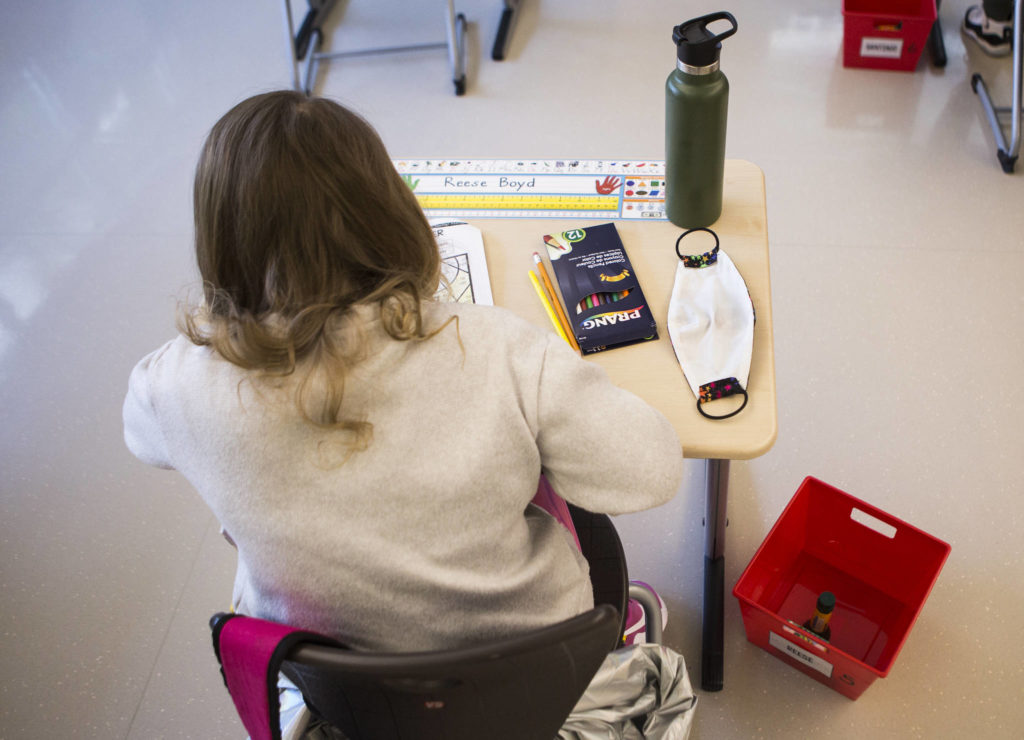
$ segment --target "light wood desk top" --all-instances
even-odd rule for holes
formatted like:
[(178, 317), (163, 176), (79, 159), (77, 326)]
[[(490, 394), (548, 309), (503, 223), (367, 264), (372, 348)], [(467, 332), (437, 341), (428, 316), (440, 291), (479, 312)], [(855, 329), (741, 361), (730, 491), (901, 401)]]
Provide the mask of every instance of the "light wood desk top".
[[(712, 227), (721, 240), (721, 249), (731, 257), (747, 284), (756, 312), (753, 353), (746, 408), (736, 416), (721, 421), (706, 420), (696, 409), (696, 400), (684, 378), (668, 336), (666, 318), (678, 259), (674, 243), (683, 230), (665, 220), (618, 220), (614, 221), (658, 325), (659, 339), (585, 356), (605, 368), (614, 382), (636, 394), (661, 411), (672, 422), (678, 434), (685, 458), (751, 459), (768, 452), (777, 437), (777, 422), (769, 264), (764, 177), (760, 169), (747, 161), (726, 161), (723, 215)], [(547, 256), (542, 239), (545, 234), (608, 221), (510, 218), (502, 219), (469, 219), (482, 231), (495, 303), (546, 329), (554, 330), (526, 274), (534, 267), (532, 252)], [(708, 240), (705, 249), (714, 244), (709, 235), (702, 235)], [(687, 238), (699, 244), (697, 233)], [(725, 411), (730, 400), (719, 401)]]

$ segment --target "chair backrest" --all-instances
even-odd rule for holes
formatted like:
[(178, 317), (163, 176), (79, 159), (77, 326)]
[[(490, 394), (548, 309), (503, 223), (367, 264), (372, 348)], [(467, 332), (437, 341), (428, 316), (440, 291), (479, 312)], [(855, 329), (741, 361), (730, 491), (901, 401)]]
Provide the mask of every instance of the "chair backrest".
[(619, 629), (610, 650), (621, 646), (621, 637), (627, 620), (629, 595), (628, 571), (621, 541), (610, 517), (604, 514), (596, 514), (569, 504), (569, 510), (581, 551), (589, 565), (595, 605), (606, 604), (613, 606), (620, 615)]
[(252, 740), (279, 740), (281, 736), (277, 685), (279, 672), (285, 658), (300, 644), (319, 644), (344, 649), (340, 643), (328, 637), (270, 621), (222, 612), (214, 615), (209, 622), (212, 633), (213, 646), (227, 688), (241, 720)]
[(554, 515), (573, 532), (590, 567), (596, 608), (568, 620), (513, 638), (476, 647), (426, 653), (377, 654), (349, 651), (330, 638), (258, 619), (220, 614), (211, 619), (215, 649), (231, 696), (253, 740), (279, 739), (276, 680), (279, 668), (297, 684), (311, 709), (353, 739), (417, 738), (516, 740), (553, 738), (608, 653), (620, 646), (629, 597), (628, 576), (621, 542), (609, 517), (569, 505), (567, 511), (556, 495)]
[[(595, 604), (609, 604), (616, 608), (620, 615), (620, 637), (624, 629), (628, 615), (629, 588), (628, 574), (624, 552), (617, 532), (610, 518), (605, 514), (593, 513), (567, 502), (556, 493), (544, 475), (542, 475), (534, 498), (531, 503), (543, 509), (570, 532), (589, 566)], [(620, 646), (617, 640), (612, 649)]]
[(610, 605), (602, 605), (568, 620), (517, 637), (474, 647), (426, 653), (373, 654), (305, 644), (290, 652), (283, 669), (301, 690), (311, 710), (344, 732), (350, 739), (396, 740), (400, 738), (459, 740), (552, 740), (609, 652), (609, 646), (618, 636), (620, 616)]
[[(608, 515), (590, 512), (567, 502), (554, 491), (546, 477), (542, 475), (534, 498), (531, 503), (543, 509), (571, 533), (584, 558), (588, 561), (595, 605), (608, 604), (616, 608), (620, 615), (619, 637), (623, 634), (629, 611), (630, 588), (624, 552), (617, 531)], [(622, 646), (618, 638), (610, 649)]]

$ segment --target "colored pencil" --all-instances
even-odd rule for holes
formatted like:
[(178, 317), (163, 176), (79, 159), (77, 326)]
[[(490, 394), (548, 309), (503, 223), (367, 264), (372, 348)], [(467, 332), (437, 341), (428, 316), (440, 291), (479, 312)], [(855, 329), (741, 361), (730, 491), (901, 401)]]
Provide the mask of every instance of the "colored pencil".
[(531, 269), (528, 273), (532, 283), (554, 327), (563, 340), (571, 344), (556, 316), (553, 309), (544, 292), (540, 282), (534, 272)]
[(533, 258), (542, 281), (566, 336), (569, 340), (570, 345), (579, 352), (579, 347), (577, 343), (570, 323), (562, 308), (561, 302), (558, 298), (558, 294), (555, 290), (546, 270), (542, 259), (538, 253), (534, 251)]

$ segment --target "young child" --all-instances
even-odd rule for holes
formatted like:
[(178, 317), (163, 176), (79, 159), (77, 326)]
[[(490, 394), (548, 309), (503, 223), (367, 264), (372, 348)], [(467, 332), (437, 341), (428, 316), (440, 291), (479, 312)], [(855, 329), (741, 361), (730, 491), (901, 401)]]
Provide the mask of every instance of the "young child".
[(180, 471), (201, 495), (239, 549), (233, 604), (239, 612), (331, 635), (357, 650), (404, 651), (454, 647), (509, 636), (566, 619), (593, 606), (588, 569), (570, 536), (554, 519), (529, 505), (543, 472), (563, 498), (590, 511), (619, 514), (668, 502), (681, 482), (682, 457), (675, 431), (661, 414), (609, 381), (602, 369), (578, 357), (559, 337), (498, 308), (433, 301), (439, 278), (439, 252), (423, 213), (370, 125), (334, 102), (278, 91), (244, 100), (213, 126), (199, 159), (194, 186), (195, 249), (206, 301), (183, 315), (180, 335), (144, 358), (133, 370), (124, 407), (125, 443), (143, 462)]

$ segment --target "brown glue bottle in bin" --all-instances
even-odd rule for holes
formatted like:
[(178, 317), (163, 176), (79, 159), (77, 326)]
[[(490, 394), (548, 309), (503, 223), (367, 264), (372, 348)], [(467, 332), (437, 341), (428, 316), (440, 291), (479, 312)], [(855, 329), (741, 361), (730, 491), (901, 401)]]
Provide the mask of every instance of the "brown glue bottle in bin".
[(830, 641), (831, 635), (830, 621), (836, 602), (834, 594), (829, 591), (824, 591), (819, 596), (816, 603), (815, 612), (811, 618), (804, 622), (802, 626), (806, 629), (817, 635), (826, 641)]

